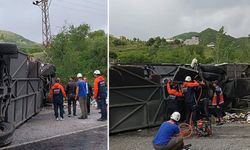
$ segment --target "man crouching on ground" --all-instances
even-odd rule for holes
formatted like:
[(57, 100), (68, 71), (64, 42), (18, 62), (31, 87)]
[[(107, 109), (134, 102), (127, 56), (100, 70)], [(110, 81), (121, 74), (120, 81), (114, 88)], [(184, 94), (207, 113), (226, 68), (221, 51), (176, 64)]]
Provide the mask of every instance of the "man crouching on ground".
[(180, 119), (180, 113), (178, 112), (174, 112), (171, 116), (169, 121), (163, 122), (160, 127), (155, 136), (153, 140), (153, 147), (157, 150), (180, 150), (182, 149), (184, 145), (183, 139), (180, 135), (180, 137), (176, 137), (177, 133), (178, 135), (180, 131), (178, 126), (177, 123)]

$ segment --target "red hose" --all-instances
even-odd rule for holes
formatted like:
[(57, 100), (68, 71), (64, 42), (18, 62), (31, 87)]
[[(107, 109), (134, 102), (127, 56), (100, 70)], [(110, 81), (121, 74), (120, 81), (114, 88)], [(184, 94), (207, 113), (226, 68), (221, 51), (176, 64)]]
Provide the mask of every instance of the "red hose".
[[(190, 137), (191, 136), (193, 132), (192, 121), (192, 114), (194, 113), (191, 113), (190, 120), (189, 119), (189, 124), (185, 123), (181, 123), (179, 126), (180, 130), (179, 136), (181, 136), (185, 138)], [(186, 126), (188, 127), (188, 129), (182, 130), (182, 126), (183, 127)]]

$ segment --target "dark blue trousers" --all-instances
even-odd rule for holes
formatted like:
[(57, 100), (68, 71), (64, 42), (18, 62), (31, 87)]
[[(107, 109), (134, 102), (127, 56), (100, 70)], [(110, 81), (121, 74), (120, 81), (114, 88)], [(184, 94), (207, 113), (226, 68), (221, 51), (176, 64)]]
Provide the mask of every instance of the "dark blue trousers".
[(61, 118), (65, 118), (63, 116), (64, 111), (63, 104), (59, 103), (53, 103), (54, 107), (54, 109), (55, 117), (58, 118), (58, 110), (59, 108), (60, 116)]
[(101, 118), (103, 119), (107, 119), (107, 109), (106, 98), (99, 98), (98, 101), (100, 106), (101, 112)]

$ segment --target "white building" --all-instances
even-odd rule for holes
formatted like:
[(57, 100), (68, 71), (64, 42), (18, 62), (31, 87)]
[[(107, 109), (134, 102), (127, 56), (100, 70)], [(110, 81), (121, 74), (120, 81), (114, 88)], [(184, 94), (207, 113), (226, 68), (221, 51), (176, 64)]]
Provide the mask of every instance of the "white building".
[(166, 39), (166, 42), (169, 43), (173, 43), (175, 39), (171, 38), (170, 39)]
[(173, 43), (177, 40), (181, 43), (184, 41), (181, 39), (169, 38), (171, 39), (166, 39), (166, 42), (169, 43)]
[(211, 48), (215, 48), (215, 46), (214, 42), (210, 42), (212, 43), (207, 44), (207, 47)]
[(194, 36), (190, 39), (186, 39), (184, 42), (184, 45), (199, 45), (199, 37), (198, 36)]

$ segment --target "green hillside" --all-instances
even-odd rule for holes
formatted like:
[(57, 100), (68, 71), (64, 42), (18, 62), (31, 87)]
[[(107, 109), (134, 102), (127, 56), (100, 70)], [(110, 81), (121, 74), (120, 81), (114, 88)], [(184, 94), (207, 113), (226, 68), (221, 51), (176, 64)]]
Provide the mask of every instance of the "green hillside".
[[(171, 43), (167, 43), (165, 38), (161, 37), (154, 37), (150, 38), (146, 41), (141, 41), (138, 39), (126, 39), (126, 37), (118, 38), (110, 35), (110, 49), (111, 59), (109, 59), (113, 61), (115, 60), (122, 63), (190, 63), (195, 56), (201, 63), (250, 63), (249, 56), (250, 58), (250, 37), (246, 37), (236, 38), (226, 34), (224, 31), (224, 26), (219, 31), (209, 28), (204, 30), (199, 33), (195, 32), (189, 32), (174, 36), (175, 39), (183, 39), (181, 40), (189, 39), (193, 36), (199, 36), (199, 45), (185, 45), (181, 42), (177, 40)], [(211, 43), (212, 41), (215, 45), (214, 49), (207, 47), (207, 44)]]
[(15, 43), (22, 52), (23, 50), (23, 52), (31, 54), (32, 53), (39, 52), (43, 51), (41, 49), (41, 45), (37, 43), (27, 39), (22, 36), (12, 32), (8, 31), (0, 30), (0, 42), (8, 42)]
[(197, 32), (187, 32), (189, 33), (185, 33), (172, 37), (175, 39), (183, 39), (184, 40), (189, 39), (194, 36), (198, 36), (200, 34)]

